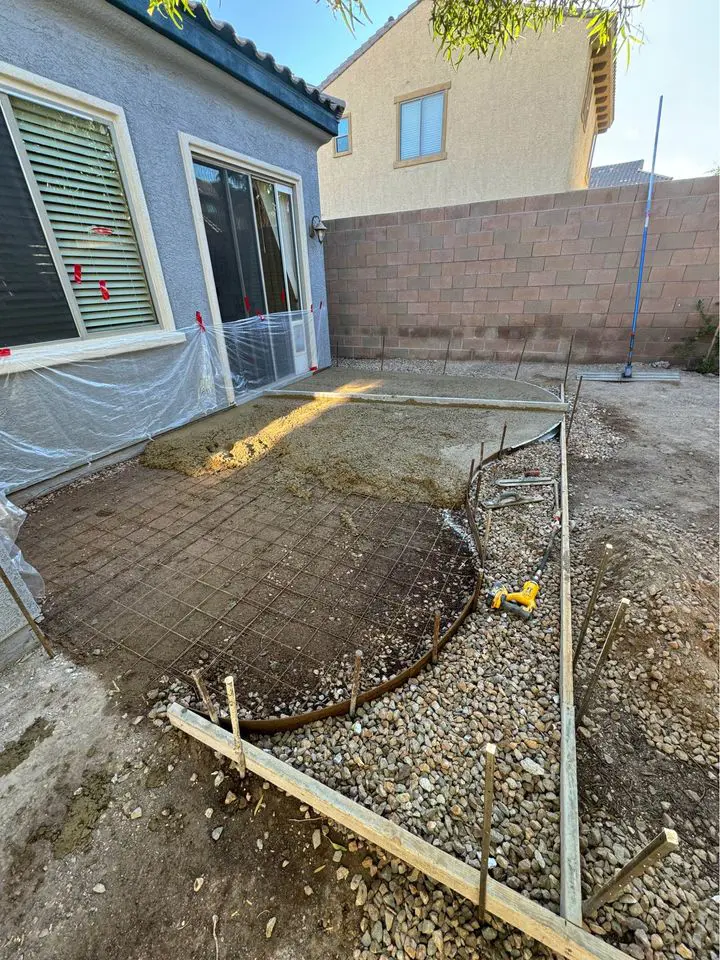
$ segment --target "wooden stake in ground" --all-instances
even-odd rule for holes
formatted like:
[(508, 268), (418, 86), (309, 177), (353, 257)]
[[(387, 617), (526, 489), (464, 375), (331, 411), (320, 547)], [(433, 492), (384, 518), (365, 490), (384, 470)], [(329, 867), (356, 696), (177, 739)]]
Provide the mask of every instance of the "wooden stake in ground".
[(476, 480), (476, 485), (474, 501), (474, 509), (476, 512), (482, 476), (482, 471), (484, 459), (484, 441), (481, 442), (480, 455)]
[(440, 633), (440, 623), (441, 619), (440, 612), (436, 610), (434, 617), (434, 624), (431, 659), (433, 664), (437, 663), (438, 655), (438, 645)]
[(234, 745), (236, 752), (236, 763), (240, 776), (244, 778), (246, 771), (246, 765), (244, 751), (240, 731), (237, 704), (234, 682), (234, 677), (230, 675), (225, 678), (225, 684), (228, 702), (228, 708), (230, 716)]
[(525, 351), (527, 343), (527, 338), (524, 338), (523, 344), (520, 356), (514, 378), (515, 381), (517, 381), (519, 374)]
[(55, 655), (54, 651), (48, 640), (38, 625), (14, 586), (4, 568), (0, 564), (0, 579), (5, 586), (27, 622), (28, 625), (39, 641), (49, 657), (53, 658)]
[(633, 858), (607, 883), (598, 890), (587, 900), (583, 904), (582, 911), (584, 917), (591, 916), (605, 903), (612, 899), (635, 878), (639, 876), (669, 853), (677, 851), (679, 845), (678, 834), (673, 830), (665, 829)]
[(576, 715), (576, 724), (580, 724), (590, 702), (595, 685), (599, 677), (602, 667), (609, 656), (619, 629), (627, 613), (630, 602), (626, 597), (621, 600), (607, 636), (605, 640), (592, 675), (587, 685), (584, 697)]
[(606, 543), (604, 549), (600, 562), (596, 579), (591, 596), (589, 600), (584, 619), (578, 637), (573, 658), (573, 669), (576, 666), (586, 634), (592, 614), (594, 610), (604, 574), (614, 549), (610, 543)]
[(352, 683), (349, 713), (350, 717), (354, 717), (356, 709), (357, 700), (359, 693), (361, 672), (362, 660), (362, 650), (356, 651)]
[(479, 892), (479, 919), (482, 924), (486, 910), (488, 867), (490, 844), (490, 836), (492, 825), (492, 810), (494, 795), (494, 769), (496, 750), (496, 744), (487, 744), (485, 750), (485, 769), (484, 792), (483, 824)]
[(207, 688), (198, 669), (194, 669), (190, 673), (199, 693), (203, 703), (212, 723), (217, 724), (219, 717), (217, 710), (211, 699)]

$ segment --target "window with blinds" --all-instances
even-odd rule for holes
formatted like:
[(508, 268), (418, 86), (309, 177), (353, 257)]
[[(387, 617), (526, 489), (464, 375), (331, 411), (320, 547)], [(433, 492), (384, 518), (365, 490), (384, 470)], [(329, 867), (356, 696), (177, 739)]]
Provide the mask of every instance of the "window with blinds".
[(442, 90), (422, 97), (402, 101), (399, 105), (399, 160), (403, 161), (440, 155), (444, 148), (444, 116), (446, 91)]
[(12, 96), (10, 102), (29, 167), (37, 185), (45, 212), (67, 273), (82, 323), (87, 333), (114, 332), (120, 328), (158, 323), (123, 185), (110, 128), (104, 123)]

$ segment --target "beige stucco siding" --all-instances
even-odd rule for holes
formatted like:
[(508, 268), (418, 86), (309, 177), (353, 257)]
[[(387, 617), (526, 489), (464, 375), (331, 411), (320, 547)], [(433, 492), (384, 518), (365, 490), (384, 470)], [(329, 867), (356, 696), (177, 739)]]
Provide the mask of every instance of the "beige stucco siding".
[[(583, 138), (580, 116), (590, 56), (585, 24), (571, 19), (557, 33), (528, 34), (511, 51), (493, 60), (468, 57), (455, 69), (436, 52), (428, 21), (431, 2), (423, 0), (326, 88), (327, 92), (346, 101), (352, 124), (352, 154), (335, 158), (331, 143), (318, 151), (323, 217), (334, 218), (563, 191), (584, 186), (590, 138)], [(445, 159), (395, 169), (397, 142), (397, 97), (448, 81)]]

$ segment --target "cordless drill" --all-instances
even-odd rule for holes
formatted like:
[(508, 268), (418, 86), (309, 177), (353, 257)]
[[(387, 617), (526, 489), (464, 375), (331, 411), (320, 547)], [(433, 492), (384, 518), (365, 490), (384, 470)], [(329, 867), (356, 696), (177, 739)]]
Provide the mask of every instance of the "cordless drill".
[(556, 523), (553, 528), (550, 538), (543, 555), (532, 577), (525, 581), (521, 589), (513, 592), (508, 586), (498, 583), (494, 584), (486, 598), (487, 605), (490, 609), (504, 611), (527, 620), (531, 618), (536, 607), (536, 599), (540, 589), (540, 579), (546, 565), (559, 528)]

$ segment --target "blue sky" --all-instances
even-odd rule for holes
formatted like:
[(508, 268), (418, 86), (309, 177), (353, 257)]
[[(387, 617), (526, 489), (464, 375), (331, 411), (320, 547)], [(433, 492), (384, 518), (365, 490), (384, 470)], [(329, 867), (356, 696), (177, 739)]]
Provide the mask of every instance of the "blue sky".
[[(594, 161), (595, 165), (644, 158), (649, 170), (658, 98), (664, 94), (663, 117), (656, 170), (676, 178), (701, 175), (720, 162), (720, 76), (718, 64), (718, 37), (720, 33), (720, 5), (717, 0), (648, 0), (640, 18), (645, 32), (645, 46), (635, 50), (628, 70), (623, 55), (618, 59), (615, 122), (609, 131), (598, 138)], [(239, 34), (250, 38), (309, 82), (318, 83), (392, 15), (398, 15), (407, 5), (406, 0), (365, 0), (372, 24), (358, 30), (353, 38), (340, 19), (334, 19), (323, 0), (208, 0), (213, 16), (231, 22)]]

